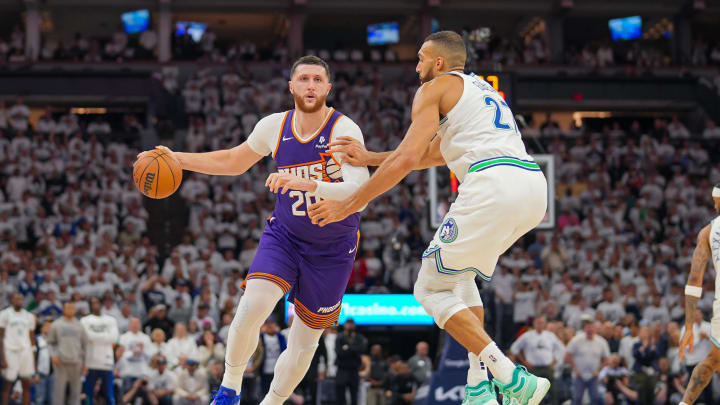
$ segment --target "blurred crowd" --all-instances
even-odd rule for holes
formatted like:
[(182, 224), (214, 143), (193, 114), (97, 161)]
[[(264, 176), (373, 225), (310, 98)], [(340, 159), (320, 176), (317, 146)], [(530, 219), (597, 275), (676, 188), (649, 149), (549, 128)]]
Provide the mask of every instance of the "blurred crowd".
[[(113, 62), (157, 60), (158, 33), (151, 26), (147, 31), (128, 35), (120, 24), (112, 35), (104, 37), (89, 37), (79, 32), (70, 38), (59, 39), (49, 36), (44, 37), (37, 57), (41, 61)], [(649, 69), (676, 65), (678, 61), (672, 61), (669, 36), (654, 40), (642, 39), (615, 42), (601, 40), (578, 44), (568, 41), (560, 65), (579, 66), (592, 70), (615, 66)], [(286, 62), (291, 58), (285, 38), (277, 37), (261, 41), (241, 40), (219, 36), (209, 27), (201, 35), (193, 37), (188, 31), (181, 35), (173, 34), (171, 40), (172, 59), (180, 61), (228, 62), (243, 61), (269, 61)], [(552, 64), (548, 32), (543, 21), (541, 28), (523, 35), (509, 36), (496, 35), (489, 27), (462, 30), (467, 45), (469, 61), (482, 64), (511, 66)], [(328, 61), (341, 62), (396, 62), (399, 55), (389, 46), (344, 46), (339, 43), (305, 50), (306, 54), (316, 55)], [(681, 62), (685, 65), (703, 67), (720, 65), (720, 42), (697, 36)], [(15, 25), (9, 36), (0, 39), (0, 62), (24, 63), (28, 61), (25, 49), (25, 33), (21, 25)]]
[[(245, 276), (275, 197), (263, 185), (274, 164), (263, 160), (242, 177), (187, 175), (179, 192), (190, 208), (184, 240), (163, 257), (147, 235), (148, 214), (129, 174), (138, 148), (113, 134), (140, 134), (143, 126), (130, 115), (114, 126), (106, 116), (87, 121), (71, 114), (48, 113), (31, 123), (30, 110), (20, 98), (11, 106), (0, 106), (0, 252), (0, 308), (9, 307), (12, 293), (19, 293), (20, 306), (36, 316), (39, 336), (49, 333), (52, 319), (62, 319), (68, 301), (76, 313), (68, 319), (92, 317), (109, 325), (104, 341), (116, 344), (109, 369), (89, 370), (85, 381), (99, 381), (90, 394), (105, 395), (107, 372), (114, 376), (118, 401), (174, 399), (175, 403), (202, 403), (222, 377), (224, 345)], [(492, 283), (481, 283), (489, 320), (500, 343), (525, 364), (567, 384), (555, 384), (554, 402), (587, 396), (598, 404), (666, 404), (678, 400), (689, 370), (709, 347), (708, 333), (696, 332), (695, 354), (681, 364), (676, 353), (683, 320), (683, 290), (697, 232), (714, 217), (710, 195), (711, 185), (720, 182), (720, 165), (709, 159), (718, 148), (719, 129), (709, 120), (703, 132), (691, 132), (678, 117), (656, 120), (650, 124), (613, 122), (600, 129), (581, 125), (563, 130), (550, 118), (523, 131), (530, 153), (548, 153), (555, 156), (557, 225), (553, 231), (539, 231), (525, 237), (501, 258)], [(361, 245), (348, 292), (411, 293), (421, 253), (435, 230), (430, 227), (426, 172), (415, 172), (363, 212)], [(267, 83), (254, 80), (248, 72), (200, 70), (185, 83), (166, 76), (165, 83), (183, 102), (189, 125), (184, 141), (176, 150), (203, 151), (235, 146), (245, 139), (261, 116), (291, 107), (282, 71)], [(329, 103), (354, 120), (364, 132), (368, 149), (382, 151), (396, 148), (408, 126), (415, 83), (386, 82), (375, 70), (336, 73)], [(342, 395), (317, 380), (337, 376), (342, 368), (369, 389), (358, 391), (388, 404), (402, 404), (426, 377), (407, 377), (413, 365), (365, 341), (344, 361), (337, 345), (326, 347), (294, 401), (311, 400), (323, 386), (340, 404)], [(279, 325), (271, 318), (262, 331), (268, 335), (247, 372), (254, 398), (260, 397), (285, 340)], [(714, 270), (709, 269), (695, 324), (703, 331), (712, 311)], [(51, 356), (37, 357), (37, 388), (58, 369)], [(449, 176), (440, 175), (440, 198), (449, 198)], [(522, 338), (535, 333), (543, 339)]]

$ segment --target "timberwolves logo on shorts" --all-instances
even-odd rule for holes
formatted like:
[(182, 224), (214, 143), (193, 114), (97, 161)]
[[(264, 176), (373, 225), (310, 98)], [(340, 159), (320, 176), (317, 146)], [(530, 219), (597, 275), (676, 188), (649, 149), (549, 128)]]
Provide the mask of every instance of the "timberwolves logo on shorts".
[(458, 229), (456, 223), (453, 218), (448, 218), (441, 226), (439, 236), (440, 240), (445, 243), (451, 243), (457, 238), (458, 234)]

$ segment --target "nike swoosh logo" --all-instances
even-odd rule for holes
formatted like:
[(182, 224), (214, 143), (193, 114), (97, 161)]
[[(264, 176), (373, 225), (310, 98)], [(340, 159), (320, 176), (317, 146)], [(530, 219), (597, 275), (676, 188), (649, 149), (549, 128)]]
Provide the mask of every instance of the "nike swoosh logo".
[(285, 141), (293, 139), (291, 138), (293, 137), (289, 137), (287, 138), (283, 137), (282, 140)]
[(357, 248), (357, 246), (355, 247), (348, 252), (350, 254), (352, 254)]

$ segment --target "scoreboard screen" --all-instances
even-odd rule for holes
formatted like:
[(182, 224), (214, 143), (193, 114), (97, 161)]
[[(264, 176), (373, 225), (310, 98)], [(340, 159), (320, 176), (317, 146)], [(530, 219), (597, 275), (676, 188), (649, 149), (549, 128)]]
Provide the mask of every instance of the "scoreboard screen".
[(476, 76), (484, 80), (490, 84), (494, 89), (500, 93), (500, 94), (509, 105), (511, 105), (512, 93), (512, 75), (508, 73), (475, 73), (475, 77)]

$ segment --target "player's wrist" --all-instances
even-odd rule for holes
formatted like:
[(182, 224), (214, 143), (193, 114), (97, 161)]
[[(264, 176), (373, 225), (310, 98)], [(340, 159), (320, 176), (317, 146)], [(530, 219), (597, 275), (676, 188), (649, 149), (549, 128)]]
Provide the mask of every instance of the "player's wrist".
[(308, 186), (309, 192), (317, 192), (321, 185), (321, 181), (319, 180), (305, 180), (308, 182)]
[(181, 169), (185, 170), (185, 167), (184, 156), (187, 154), (183, 152), (173, 152), (173, 155), (177, 161), (181, 168)]

